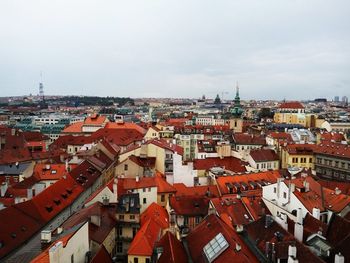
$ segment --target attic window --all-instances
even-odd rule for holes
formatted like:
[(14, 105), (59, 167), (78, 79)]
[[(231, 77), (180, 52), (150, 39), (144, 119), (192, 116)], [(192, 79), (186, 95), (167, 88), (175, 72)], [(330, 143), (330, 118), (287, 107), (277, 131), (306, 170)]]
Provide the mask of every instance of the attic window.
[(203, 249), (203, 251), (209, 263), (213, 262), (215, 259), (229, 247), (229, 245), (222, 233), (218, 233), (209, 243), (207, 243)]
[(65, 200), (68, 196), (67, 193), (62, 193), (61, 195)]
[(13, 239), (16, 238), (16, 233), (11, 233), (11, 236)]
[(26, 231), (26, 227), (24, 226), (22, 226), (21, 229), (22, 232)]
[(68, 188), (66, 189), (67, 193), (71, 194), (72, 192), (72, 188)]
[(49, 213), (52, 212), (53, 208), (51, 205), (48, 205), (45, 207), (46, 209)]
[(56, 170), (52, 170), (51, 173), (52, 174), (56, 174), (58, 172)]
[(0, 241), (0, 249), (4, 247), (4, 242), (2, 241)]
[(55, 204), (58, 205), (62, 202), (57, 198), (55, 198), (54, 201)]

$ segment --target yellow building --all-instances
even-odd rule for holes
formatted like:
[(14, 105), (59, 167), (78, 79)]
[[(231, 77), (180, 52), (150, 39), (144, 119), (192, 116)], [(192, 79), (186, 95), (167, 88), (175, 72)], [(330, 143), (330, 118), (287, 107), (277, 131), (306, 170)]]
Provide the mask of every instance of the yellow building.
[(281, 149), (281, 153), (282, 169), (285, 169), (293, 167), (301, 168), (314, 169), (314, 160), (313, 151), (316, 145), (312, 144), (288, 144), (290, 145), (283, 146)]
[(274, 122), (277, 123), (293, 124), (297, 124), (301, 125), (305, 127), (315, 127), (316, 125), (316, 116), (313, 114), (307, 114), (306, 115), (304, 106), (299, 102), (283, 102), (277, 109), (277, 111), (274, 116)]

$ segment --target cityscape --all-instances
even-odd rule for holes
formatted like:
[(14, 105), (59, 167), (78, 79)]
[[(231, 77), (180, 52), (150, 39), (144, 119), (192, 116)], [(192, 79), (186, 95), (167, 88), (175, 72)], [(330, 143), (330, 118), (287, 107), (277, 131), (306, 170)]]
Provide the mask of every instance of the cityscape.
[(14, 1), (0, 3), (0, 26), (0, 39), (0, 117), (0, 262), (18, 263), (224, 263), (229, 262), (300, 263), (309, 262), (342, 263), (350, 262), (350, 143), (349, 69), (350, 64), (349, 3), (339, 0), (331, 3), (316, 0), (304, 1), (210, 1), (105, 1)]

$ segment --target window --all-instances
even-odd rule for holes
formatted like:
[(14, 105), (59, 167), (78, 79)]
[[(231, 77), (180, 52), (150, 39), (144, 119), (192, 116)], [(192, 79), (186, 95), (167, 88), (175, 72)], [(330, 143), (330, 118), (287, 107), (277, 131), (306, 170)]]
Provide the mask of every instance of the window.
[(135, 219), (135, 215), (130, 215), (130, 220), (134, 220)]
[(134, 258), (134, 263), (138, 263), (139, 262), (137, 257)]
[(147, 263), (150, 263), (150, 259), (148, 258), (147, 257), (145, 262)]
[(134, 238), (137, 232), (137, 228), (133, 227), (132, 232), (133, 230), (133, 238)]
[(117, 253), (122, 253), (123, 251), (123, 243), (121, 242), (117, 242)]
[(199, 216), (196, 216), (195, 219), (195, 223), (196, 225), (200, 223), (201, 219)]
[(74, 263), (74, 254), (72, 254), (71, 257), (71, 263)]
[(124, 220), (124, 215), (119, 215), (119, 219), (122, 220)]
[(163, 193), (161, 196), (161, 202), (164, 202), (165, 200), (165, 195)]
[(123, 228), (119, 226), (117, 228), (117, 235), (118, 237), (122, 236), (123, 232)]
[(124, 164), (124, 171), (127, 171), (128, 169), (128, 164)]
[(277, 191), (277, 188), (275, 186), (274, 188), (274, 193), (278, 192)]
[(189, 218), (185, 216), (184, 219), (184, 225), (187, 226), (188, 226), (189, 220), (187, 219)]
[(151, 192), (151, 188), (148, 188), (148, 192)]
[(212, 262), (222, 253), (229, 247), (229, 245), (222, 233), (220, 233), (214, 237), (209, 243), (207, 243), (203, 249), (203, 251), (209, 263), (210, 262), (211, 263)]
[(287, 193), (285, 192), (283, 192), (283, 198), (286, 199), (287, 197)]
[(146, 198), (143, 198), (143, 204), (146, 204), (147, 203)]
[(309, 161), (310, 164), (311, 162), (312, 164), (313, 160), (310, 156)]

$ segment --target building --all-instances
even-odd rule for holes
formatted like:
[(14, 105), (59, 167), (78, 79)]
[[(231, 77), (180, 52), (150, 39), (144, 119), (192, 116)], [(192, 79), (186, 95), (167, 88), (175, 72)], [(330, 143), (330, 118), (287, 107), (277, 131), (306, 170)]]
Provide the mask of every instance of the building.
[(234, 106), (230, 108), (230, 113), (231, 115), (229, 121), (229, 125), (230, 129), (234, 131), (236, 133), (241, 133), (243, 130), (243, 119), (241, 118), (243, 113), (243, 109), (240, 102), (239, 89), (238, 85), (237, 83), (236, 90), (236, 95), (234, 101)]
[(279, 157), (274, 150), (268, 149), (259, 149), (255, 150), (251, 150), (247, 158), (249, 163), (251, 167), (259, 171), (276, 170), (280, 169), (279, 168)]
[(283, 169), (294, 168), (299, 168), (314, 169), (314, 150), (316, 146), (317, 145), (311, 144), (288, 144), (286, 145), (281, 147), (281, 166)]
[(342, 181), (350, 182), (350, 146), (342, 144), (332, 143), (322, 143), (316, 147), (314, 151), (315, 160), (315, 165), (316, 175), (321, 178)]

